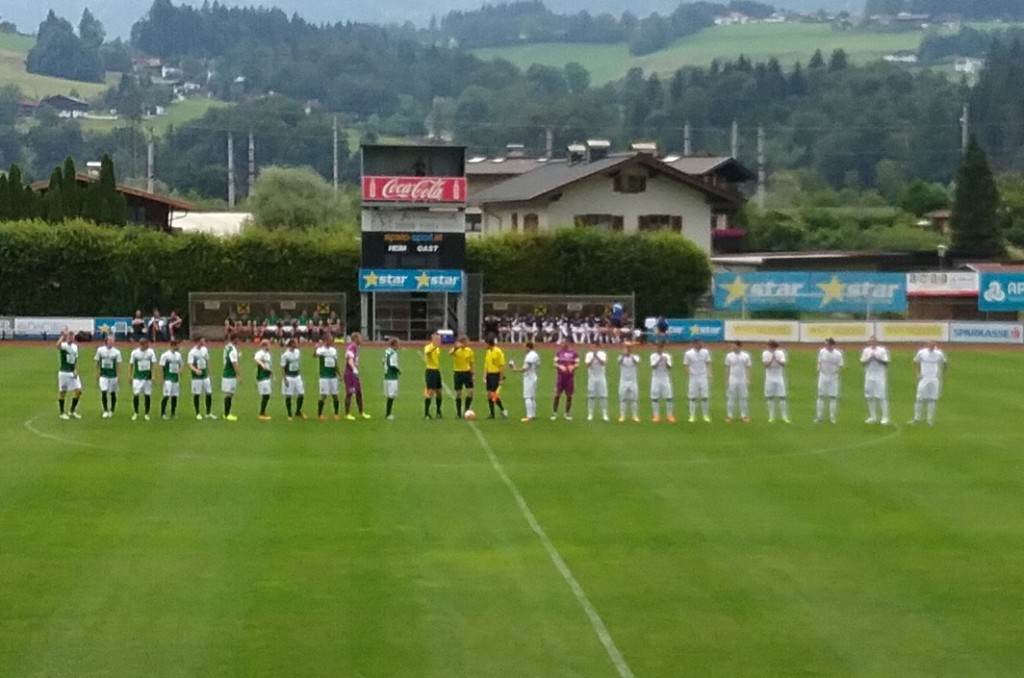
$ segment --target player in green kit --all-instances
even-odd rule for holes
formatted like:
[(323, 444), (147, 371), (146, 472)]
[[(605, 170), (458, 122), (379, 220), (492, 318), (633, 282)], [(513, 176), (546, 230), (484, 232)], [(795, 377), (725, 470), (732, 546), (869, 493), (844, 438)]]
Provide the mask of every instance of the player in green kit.
[(268, 421), (272, 418), (265, 413), (272, 391), (272, 380), (273, 376), (272, 367), (272, 356), (270, 350), (270, 341), (265, 339), (261, 343), (261, 349), (255, 353), (254, 360), (256, 367), (256, 380), (257, 392), (261, 399), (260, 410), (258, 417), (259, 421)]
[[(161, 418), (166, 420), (176, 415), (176, 410), (180, 393), (180, 375), (183, 364), (183, 359), (179, 351), (179, 343), (177, 339), (171, 339), (169, 348), (160, 357), (159, 363), (162, 369), (163, 385), (162, 384)], [(167, 414), (167, 407), (170, 401), (170, 417)]]
[(319, 386), (318, 419), (324, 421), (323, 409), (327, 396), (331, 396), (333, 400), (334, 414), (335, 420), (340, 419), (339, 380), (341, 375), (337, 349), (333, 344), (333, 336), (328, 330), (315, 351), (319, 364)]
[(187, 362), (191, 375), (191, 390), (196, 419), (201, 421), (203, 417), (200, 411), (200, 395), (205, 397), (206, 419), (213, 419), (217, 418), (212, 413), (212, 386), (209, 374), (210, 357), (206, 342), (205, 337), (198, 337), (195, 344), (187, 355)]
[(398, 393), (398, 379), (401, 372), (398, 361), (398, 339), (393, 337), (388, 340), (388, 346), (385, 351), (384, 356), (384, 392), (386, 399), (386, 420), (394, 420), (394, 416), (392, 412), (394, 403)]
[(240, 371), (239, 367), (240, 353), (234, 344), (235, 338), (233, 334), (228, 337), (223, 354), (223, 367), (221, 389), (224, 394), (224, 419), (233, 422), (238, 420), (237, 416), (232, 413), (232, 401), (240, 380)]
[[(57, 343), (60, 354), (60, 365), (58, 374), (59, 404), (60, 418), (66, 420), (71, 418), (82, 419), (77, 412), (77, 406), (82, 394), (82, 387), (80, 378), (77, 371), (79, 349), (72, 331), (65, 329), (62, 333)], [(65, 411), (65, 396), (68, 390), (74, 392), (69, 415)]]
[(129, 359), (129, 363), (132, 375), (133, 410), (132, 421), (137, 420), (139, 415), (139, 396), (143, 394), (145, 407), (144, 412), (144, 419), (148, 421), (151, 408), (152, 378), (153, 367), (157, 362), (156, 352), (150, 347), (148, 338), (144, 337), (139, 340), (139, 347), (133, 350)]
[(122, 360), (120, 350), (114, 346), (114, 334), (107, 334), (104, 339), (104, 344), (98, 348), (95, 357), (95, 361), (98, 367), (97, 381), (100, 390), (103, 409), (102, 418), (113, 418), (117, 402), (117, 395), (119, 388), (119, 370)]
[(306, 415), (302, 411), (304, 400), (304, 385), (300, 367), (301, 354), (297, 346), (297, 340), (293, 338), (287, 342), (287, 348), (282, 354), (280, 361), (283, 373), (282, 384), (282, 390), (285, 400), (288, 419), (292, 421), (292, 398), (296, 398), (295, 416), (301, 419), (306, 419)]

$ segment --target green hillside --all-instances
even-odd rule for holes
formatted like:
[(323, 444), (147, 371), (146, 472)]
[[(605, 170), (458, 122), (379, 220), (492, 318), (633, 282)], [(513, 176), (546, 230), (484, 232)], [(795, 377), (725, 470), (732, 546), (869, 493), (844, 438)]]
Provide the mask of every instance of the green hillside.
[(886, 33), (852, 30), (838, 30), (827, 24), (806, 23), (716, 26), (679, 40), (666, 49), (640, 57), (630, 55), (625, 44), (603, 45), (558, 43), (537, 44), (474, 50), (482, 58), (504, 58), (523, 68), (535, 63), (560, 67), (570, 62), (579, 62), (589, 70), (595, 83), (603, 83), (620, 78), (632, 67), (641, 67), (647, 72), (669, 73), (682, 66), (707, 64), (714, 59), (732, 59), (741, 54), (758, 61), (776, 57), (785, 65), (807, 60), (817, 48), (827, 54), (838, 47), (844, 49), (856, 64), (878, 59), (889, 53), (900, 50), (916, 50), (925, 34), (921, 31)]
[(18, 86), (26, 97), (37, 99), (57, 94), (68, 94), (75, 90), (81, 97), (89, 98), (98, 94), (118, 80), (116, 74), (108, 74), (106, 84), (75, 81), (28, 73), (25, 69), (24, 58), (35, 42), (34, 37), (18, 34), (0, 33), (0, 87), (11, 85)]

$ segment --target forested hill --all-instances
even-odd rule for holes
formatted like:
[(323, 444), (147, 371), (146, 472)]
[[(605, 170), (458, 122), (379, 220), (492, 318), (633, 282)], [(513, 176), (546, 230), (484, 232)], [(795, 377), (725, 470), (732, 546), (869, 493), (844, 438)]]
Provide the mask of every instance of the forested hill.
[[(239, 6), (262, 4), (278, 8), (287, 15), (298, 14), (315, 23), (350, 21), (400, 24), (408, 21), (426, 27), (433, 16), (439, 19), (452, 10), (475, 10), (485, 4), (485, 0), (444, 0), (434, 3), (425, 3), (414, 0), (390, 0), (386, 2), (338, 2), (334, 0), (229, 0), (220, 4)], [(132, 24), (148, 11), (151, 0), (50, 0), (42, 3), (5, 2), (0, 10), (0, 20), (12, 21), (23, 31), (33, 31), (51, 8), (58, 16), (77, 17), (87, 7), (103, 22), (112, 36), (127, 37)], [(551, 0), (547, 4), (555, 13), (574, 14), (584, 11), (594, 14), (608, 13), (618, 17), (627, 10), (640, 17), (654, 13), (672, 13), (680, 0)], [(803, 11), (814, 11), (820, 8), (831, 12), (846, 11), (859, 12), (864, 0), (782, 0), (777, 6)], [(204, 3), (200, 0), (191, 0), (190, 4), (200, 8)]]

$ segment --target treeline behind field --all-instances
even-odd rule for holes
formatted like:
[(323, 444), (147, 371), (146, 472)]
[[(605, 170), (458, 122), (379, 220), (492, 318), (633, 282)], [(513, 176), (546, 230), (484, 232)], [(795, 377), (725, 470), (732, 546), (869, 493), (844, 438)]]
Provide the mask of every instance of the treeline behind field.
[[(247, 230), (241, 237), (219, 238), (203, 234), (168, 235), (137, 227), (109, 227), (73, 220), (58, 225), (38, 221), (0, 224), (0, 315), (120, 316), (139, 308), (186, 309), (189, 291), (340, 291), (348, 294), (350, 312), (355, 314), (360, 250), (358, 240), (340, 233)], [(483, 274), (486, 291), (507, 293), (578, 294), (636, 293), (639, 314), (661, 313), (687, 316), (708, 287), (711, 267), (707, 256), (682, 236), (666, 233), (632, 236), (564, 228), (549, 234), (491, 238), (469, 241), (467, 249), (467, 271)]]

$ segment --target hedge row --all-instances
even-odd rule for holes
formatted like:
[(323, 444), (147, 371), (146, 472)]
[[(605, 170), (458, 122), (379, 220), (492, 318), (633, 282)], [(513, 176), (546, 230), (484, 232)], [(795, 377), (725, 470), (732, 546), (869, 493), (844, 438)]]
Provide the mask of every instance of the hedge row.
[[(349, 294), (349, 316), (359, 313), (356, 300), (359, 243), (342, 234), (269, 232), (251, 229), (239, 237), (221, 238), (199, 234), (167, 235), (143, 229), (103, 227), (79, 221), (53, 225), (40, 222), (0, 223), (0, 315), (55, 315), (86, 316), (125, 315), (137, 308), (186, 311), (189, 291), (340, 291)], [(695, 299), (706, 292), (710, 278), (709, 260), (696, 246), (678, 235), (661, 233), (639, 236), (625, 236), (585, 230), (566, 229), (545, 235), (497, 237), (469, 241), (467, 248), (467, 271), (483, 273), (486, 292), (564, 294), (636, 293), (640, 314), (683, 315), (691, 311)]]

